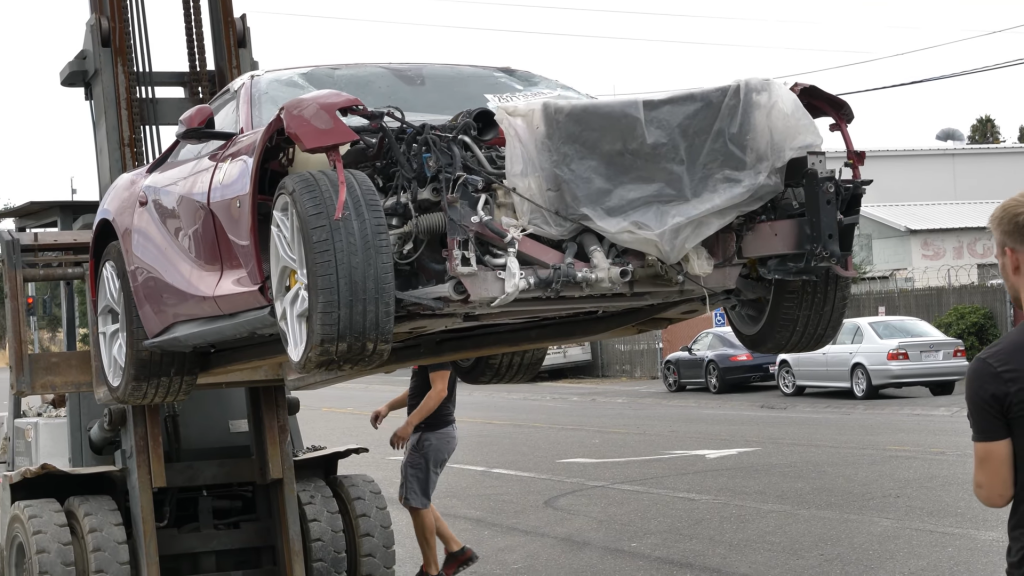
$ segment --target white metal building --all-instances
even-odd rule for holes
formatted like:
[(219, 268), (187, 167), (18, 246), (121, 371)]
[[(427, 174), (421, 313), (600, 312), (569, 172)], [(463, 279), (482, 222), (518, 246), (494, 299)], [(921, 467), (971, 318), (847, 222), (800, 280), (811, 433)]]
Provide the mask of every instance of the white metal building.
[[(865, 178), (874, 179), (874, 183), (867, 189), (866, 203), (894, 203), (991, 200), (1004, 200), (1024, 190), (1024, 145), (978, 145), (955, 147), (951, 146), (911, 149), (866, 150), (867, 158), (861, 174)], [(827, 151), (826, 160), (829, 168), (839, 169), (847, 157), (845, 151)]]
[(917, 202), (882, 204), (866, 204), (862, 207), (861, 220), (855, 247), (855, 261), (865, 270), (867, 276), (904, 278), (917, 285), (985, 282), (999, 277), (995, 256), (995, 245), (987, 225), (989, 218), (1000, 201)]

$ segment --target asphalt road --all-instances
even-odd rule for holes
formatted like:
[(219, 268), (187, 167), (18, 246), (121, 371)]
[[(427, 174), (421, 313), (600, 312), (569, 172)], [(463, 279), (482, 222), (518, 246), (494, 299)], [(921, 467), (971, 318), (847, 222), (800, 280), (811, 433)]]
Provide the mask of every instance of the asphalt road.
[[(457, 415), (461, 441), (435, 492), (435, 503), (458, 535), (480, 553), (481, 560), (467, 575), (856, 574), (999, 574), (1004, 567), (1006, 510), (988, 510), (975, 501), (971, 488), (971, 447), (962, 386), (950, 397), (932, 398), (926, 389), (884, 390), (879, 400), (860, 402), (843, 392), (811, 391), (799, 398), (785, 398), (771, 385), (756, 385), (729, 395), (714, 396), (702, 389), (670, 394), (656, 381), (478, 386), (459, 384)], [(398, 575), (413, 575), (420, 564), (409, 517), (396, 501), (400, 465), (387, 440), (403, 416), (394, 413), (377, 432), (368, 425), (369, 413), (408, 385), (405, 374), (393, 374), (300, 394), (303, 408), (299, 418), (305, 443), (333, 446), (354, 443), (370, 447), (370, 453), (341, 462), (342, 472), (371, 473), (383, 487), (392, 511), (398, 544)]]

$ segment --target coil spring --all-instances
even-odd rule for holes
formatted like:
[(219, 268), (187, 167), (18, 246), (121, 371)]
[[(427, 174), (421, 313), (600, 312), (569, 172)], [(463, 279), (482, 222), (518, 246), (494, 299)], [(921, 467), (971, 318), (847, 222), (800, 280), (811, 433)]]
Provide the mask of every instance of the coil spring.
[(416, 235), (422, 238), (426, 238), (430, 236), (444, 234), (447, 230), (447, 221), (444, 212), (435, 212), (417, 216), (413, 222), (413, 229)]

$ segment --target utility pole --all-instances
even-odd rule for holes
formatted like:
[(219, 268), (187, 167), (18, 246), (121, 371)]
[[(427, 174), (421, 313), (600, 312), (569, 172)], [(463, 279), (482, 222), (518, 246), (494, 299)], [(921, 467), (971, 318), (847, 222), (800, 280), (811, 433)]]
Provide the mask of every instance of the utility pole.
[(71, 200), (74, 202), (77, 191), (74, 186), (73, 179), (74, 181), (74, 177), (70, 177), (71, 185)]

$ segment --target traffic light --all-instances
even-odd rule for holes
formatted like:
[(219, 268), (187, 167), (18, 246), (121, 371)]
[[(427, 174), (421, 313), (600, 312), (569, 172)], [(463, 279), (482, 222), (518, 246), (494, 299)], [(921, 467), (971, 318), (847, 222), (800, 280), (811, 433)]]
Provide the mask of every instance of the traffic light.
[(52, 315), (53, 311), (52, 300), (50, 295), (44, 295), (42, 302), (42, 313), (44, 316), (48, 316)]
[(26, 316), (31, 317), (36, 316), (35, 305), (35, 298), (32, 296), (28, 296), (26, 300)]

